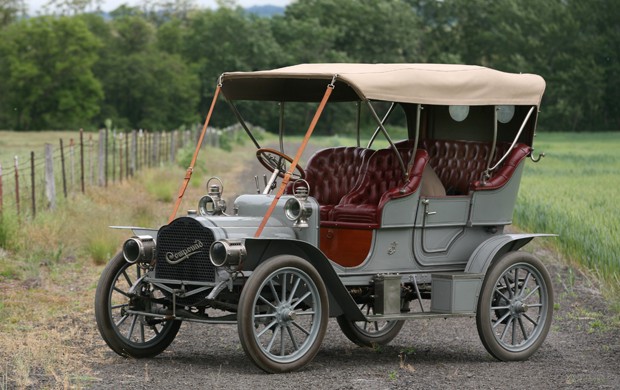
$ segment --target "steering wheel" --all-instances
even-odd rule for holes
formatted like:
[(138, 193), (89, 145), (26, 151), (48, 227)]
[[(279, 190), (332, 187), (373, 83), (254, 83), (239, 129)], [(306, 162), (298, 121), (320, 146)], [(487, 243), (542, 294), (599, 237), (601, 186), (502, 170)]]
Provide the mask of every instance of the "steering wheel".
[[(293, 158), (277, 150), (269, 148), (261, 148), (257, 150), (256, 155), (258, 160), (265, 168), (271, 172), (273, 172), (277, 169), (279, 170), (278, 177), (283, 178), (288, 169), (287, 162), (292, 165)], [(292, 178), (297, 179), (303, 179), (305, 176), (305, 172), (301, 166), (297, 164), (294, 171), (291, 175)]]

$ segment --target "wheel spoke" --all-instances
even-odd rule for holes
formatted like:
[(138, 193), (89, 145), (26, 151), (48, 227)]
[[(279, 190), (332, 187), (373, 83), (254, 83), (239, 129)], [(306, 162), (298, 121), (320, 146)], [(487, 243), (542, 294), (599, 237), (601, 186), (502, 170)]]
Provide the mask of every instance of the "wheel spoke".
[(292, 326), (293, 325), (301, 331), (307, 336), (311, 335), (310, 334), (310, 332), (305, 329), (300, 325), (296, 322), (292, 322)]
[(497, 310), (508, 309), (511, 307), (508, 305), (506, 306), (491, 306), (490, 310)]
[(313, 311), (299, 311), (294, 313), (298, 316), (302, 316), (313, 315), (316, 313)]
[[(516, 326), (516, 321), (512, 321), (512, 341), (512, 345), (516, 345)], [(512, 318), (510, 319), (512, 320)]]
[(285, 354), (285, 333), (283, 329), (282, 330), (283, 326), (278, 327), (281, 329), (280, 334), (280, 356), (284, 356)]
[(143, 323), (140, 323), (140, 339), (143, 344), (145, 341), (145, 327)]
[(492, 324), (492, 328), (494, 329), (507, 318), (510, 316), (510, 312), (509, 311), (505, 314), (494, 323)]
[(523, 313), (523, 316), (531, 322), (534, 326), (538, 326), (538, 323), (533, 319), (525, 313)]
[(267, 313), (263, 314), (255, 314), (254, 318), (272, 318), (276, 316), (276, 313)]
[(127, 273), (125, 269), (122, 273), (122, 274), (130, 287), (134, 284), (133, 283)]
[(505, 337), (507, 332), (508, 334), (508, 329), (510, 329), (510, 325), (512, 322), (512, 318), (511, 316), (506, 325), (506, 327), (504, 327), (504, 332), (503, 330), (502, 334), (499, 339), (500, 341), (504, 340), (504, 335)]
[(532, 274), (532, 273), (528, 271), (528, 272), (525, 279), (524, 280), (520, 293), (521, 296), (525, 291), (525, 287), (526, 288), (530, 278)]
[(506, 282), (506, 287), (508, 291), (509, 295), (509, 298), (513, 298), (513, 292), (510, 286), (510, 282), (506, 273), (505, 275), (504, 273), (503, 277), (505, 284)]
[(125, 304), (121, 304), (113, 305), (109, 308), (113, 309), (117, 309), (125, 307), (127, 307), (130, 305), (127, 303), (123, 303)]
[(115, 327), (118, 328), (129, 316), (130, 315), (125, 314), (120, 320), (115, 323)]
[[(507, 301), (510, 301), (510, 298), (505, 296), (505, 294), (504, 294), (496, 287), (494, 291), (494, 293), (498, 294), (499, 295), (504, 299)], [(501, 283), (500, 286), (501, 288)]]
[(297, 279), (294, 284), (292, 290), (290, 294), (290, 297), (287, 303), (292, 303), (292, 299), (293, 299), (296, 293), (296, 292), (301, 280), (301, 278), (297, 278)]
[(525, 296), (522, 300), (524, 301), (528, 299), (533, 293), (540, 289), (540, 285), (537, 285), (533, 290), (529, 292), (527, 296)]
[(284, 273), (282, 274), (281, 293), (281, 297), (280, 302), (287, 302), (286, 296), (287, 282), (286, 273)]
[(115, 287), (117, 286), (113, 287), (113, 290), (125, 296), (125, 297), (129, 298), (129, 297), (128, 293), (125, 292), (121, 290), (117, 287)]
[(539, 304), (528, 304), (528, 307), (532, 308), (535, 307), (543, 307), (543, 304), (541, 303), (537, 303)]
[(130, 340), (131, 340), (132, 335), (134, 331), (137, 320), (137, 316), (134, 315), (131, 323), (130, 330), (129, 328), (127, 339)]
[(529, 336), (528, 336), (524, 325), (523, 322), (522, 318), (518, 318), (519, 325), (524, 338), (524, 342), (528, 340), (529, 338)]
[(276, 324), (277, 324), (277, 320), (274, 320), (266, 326), (263, 330), (256, 335), (257, 340), (259, 338)]
[(271, 351), (274, 342), (279, 332), (280, 328), (281, 327), (277, 326), (274, 331), (269, 343), (266, 348), (267, 353), (268, 352)]
[(514, 284), (513, 297), (518, 295), (519, 290), (519, 279), (518, 277), (519, 269), (517, 266), (514, 270)]
[(308, 297), (313, 293), (310, 291), (309, 291), (301, 297), (295, 304), (291, 306), (293, 309), (295, 308)]
[(258, 299), (259, 299), (270, 306), (272, 308), (275, 310), (276, 310), (276, 306), (275, 306), (269, 301), (261, 295), (259, 295)]
[(297, 351), (299, 348), (291, 328), (287, 324), (286, 328), (289, 336), (293, 345), (294, 350)]
[(277, 304), (279, 305), (281, 303), (278, 295), (276, 291), (275, 287), (273, 283), (273, 279), (270, 279), (269, 281), (269, 285), (272, 293), (275, 299)]

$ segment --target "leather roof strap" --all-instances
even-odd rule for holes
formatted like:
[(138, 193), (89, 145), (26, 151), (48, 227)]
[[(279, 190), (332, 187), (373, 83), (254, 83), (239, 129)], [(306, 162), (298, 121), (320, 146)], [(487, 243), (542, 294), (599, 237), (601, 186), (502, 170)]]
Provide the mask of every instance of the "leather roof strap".
[(335, 86), (337, 75), (334, 75), (331, 82), (327, 87), (324, 95), (320, 103), (301, 144), (288, 170), (285, 174), (279, 189), (257, 230), (254, 237), (260, 237), (263, 231), (279, 200), (284, 192), (292, 174), (294, 171), (305, 149), (318, 121)]

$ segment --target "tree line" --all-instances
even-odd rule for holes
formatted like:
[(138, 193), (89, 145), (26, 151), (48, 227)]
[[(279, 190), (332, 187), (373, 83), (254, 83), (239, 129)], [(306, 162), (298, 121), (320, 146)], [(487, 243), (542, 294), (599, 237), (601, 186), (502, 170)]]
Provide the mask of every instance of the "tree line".
[[(1, 0), (0, 5), (0, 128), (22, 130), (98, 128), (109, 118), (117, 128), (171, 129), (200, 121), (208, 108), (221, 72), (260, 70), (307, 62), (425, 62), (478, 64), (509, 72), (538, 73), (546, 79), (547, 85), (539, 121), (540, 128), (555, 131), (620, 130), (620, 3), (616, 0), (435, 0), (298, 0), (291, 3), (280, 16), (262, 17), (247, 12), (232, 1), (220, 1), (217, 9), (196, 9), (190, 0), (179, 0), (155, 6), (147, 1), (140, 7), (121, 6), (109, 14), (84, 12), (90, 0), (64, 0), (62, 9), (53, 16), (20, 17), (20, 0)], [(258, 118), (277, 129), (277, 110), (261, 108), (248, 103), (243, 108), (249, 121)], [(235, 120), (226, 105), (219, 104), (215, 125), (224, 126)], [(307, 116), (303, 108), (293, 113), (301, 122)], [(326, 132), (345, 125), (333, 119)]]

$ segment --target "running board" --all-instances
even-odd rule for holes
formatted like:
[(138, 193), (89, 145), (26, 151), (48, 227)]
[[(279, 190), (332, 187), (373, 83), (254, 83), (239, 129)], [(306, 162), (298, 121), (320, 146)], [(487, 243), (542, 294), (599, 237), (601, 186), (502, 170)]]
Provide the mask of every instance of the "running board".
[(371, 315), (365, 316), (368, 322), (372, 322), (382, 320), (410, 320), (419, 319), (438, 318), (461, 317), (472, 317), (477, 314), (473, 312), (463, 313), (449, 313), (427, 312), (417, 312), (415, 313), (386, 314), (384, 315)]

